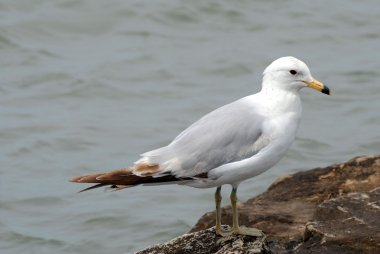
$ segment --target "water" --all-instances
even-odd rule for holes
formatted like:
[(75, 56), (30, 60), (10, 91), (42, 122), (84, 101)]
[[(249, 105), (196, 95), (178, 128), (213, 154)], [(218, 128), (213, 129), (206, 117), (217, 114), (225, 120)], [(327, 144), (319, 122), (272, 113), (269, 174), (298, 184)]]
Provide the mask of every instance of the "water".
[[(239, 189), (239, 199), (245, 200), (263, 191), (280, 175), (347, 160), (355, 155), (380, 153), (380, 92), (380, 36), (379, 32), (380, 10), (378, 1), (266, 1), (162, 1), (97, 1), (93, 0), (25, 1), (2, 0), (0, 4), (0, 204), (0, 253), (128, 253), (154, 243), (162, 242), (188, 231), (202, 214), (213, 209), (213, 190), (201, 190), (178, 186), (140, 187), (113, 193), (105, 193), (101, 190), (80, 194), (75, 193), (84, 186), (66, 182), (72, 176), (128, 166), (143, 152), (166, 144), (184, 128), (209, 111), (241, 97), (258, 91), (263, 69), (273, 60), (281, 56), (292, 55), (304, 60), (316, 78), (326, 83), (333, 91), (332, 98), (308, 89), (303, 90), (304, 115), (297, 139), (286, 157), (276, 167), (256, 178), (245, 182)], [(228, 195), (229, 188), (225, 188), (224, 195)]]

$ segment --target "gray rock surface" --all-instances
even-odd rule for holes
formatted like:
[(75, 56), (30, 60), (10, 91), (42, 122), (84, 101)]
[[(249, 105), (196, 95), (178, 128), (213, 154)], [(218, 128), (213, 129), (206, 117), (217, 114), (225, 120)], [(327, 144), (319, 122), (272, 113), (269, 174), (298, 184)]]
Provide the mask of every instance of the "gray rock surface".
[(208, 229), (183, 235), (166, 243), (156, 245), (136, 253), (137, 254), (168, 254), (166, 253), (175, 254), (267, 254), (271, 253), (268, 247), (264, 236), (259, 238), (248, 236), (237, 236), (235, 235), (227, 237), (221, 237), (215, 234), (215, 227)]

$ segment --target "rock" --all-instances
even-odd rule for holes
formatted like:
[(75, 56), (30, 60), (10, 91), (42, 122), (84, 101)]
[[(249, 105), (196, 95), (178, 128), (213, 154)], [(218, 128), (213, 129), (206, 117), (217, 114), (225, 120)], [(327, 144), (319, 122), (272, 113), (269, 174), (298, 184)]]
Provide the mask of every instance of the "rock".
[[(205, 213), (189, 233), (163, 244), (159, 244), (137, 253), (155, 253), (254, 253), (334, 253), (338, 254), (349, 253), (380, 253), (380, 156), (362, 156), (353, 159), (345, 163), (332, 165), (325, 168), (318, 168), (298, 173), (280, 178), (272, 184), (266, 192), (239, 205), (240, 224), (261, 229), (267, 236), (258, 239), (247, 236), (234, 236), (226, 238), (217, 236), (213, 227), (215, 223), (215, 216), (214, 212)], [(229, 224), (232, 220), (231, 207), (223, 207), (222, 223)]]
[[(266, 192), (241, 204), (239, 208), (240, 224), (261, 229), (267, 234), (270, 249), (275, 253), (323, 253), (380, 253), (380, 156), (361, 156), (342, 164), (336, 164), (323, 168), (318, 168), (294, 174), (290, 176), (282, 177), (273, 183)], [(214, 212), (210, 212), (201, 217), (191, 232), (195, 232), (211, 227), (215, 224)], [(230, 207), (226, 207), (222, 211), (223, 215), (222, 222), (228, 224), (231, 220), (232, 215)]]
[(297, 249), (297, 253), (307, 253), (311, 246), (318, 246), (313, 248), (313, 253), (326, 253), (326, 249), (333, 253), (380, 253), (380, 187), (369, 192), (351, 193), (347, 195), (327, 200), (318, 205), (314, 217), (315, 221), (307, 223), (304, 235), (304, 241)]
[(208, 229), (183, 235), (164, 244), (159, 244), (136, 253), (137, 254), (210, 254), (267, 254), (271, 253), (268, 248), (265, 236), (259, 238), (248, 236), (237, 236), (235, 235), (227, 237), (221, 237), (215, 234), (215, 227)]

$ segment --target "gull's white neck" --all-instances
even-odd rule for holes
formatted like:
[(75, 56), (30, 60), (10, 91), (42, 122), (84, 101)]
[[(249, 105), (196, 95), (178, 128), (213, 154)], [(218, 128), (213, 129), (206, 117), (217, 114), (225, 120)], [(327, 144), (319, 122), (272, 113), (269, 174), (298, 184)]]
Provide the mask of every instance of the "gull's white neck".
[(268, 114), (273, 115), (278, 115), (286, 113), (293, 113), (301, 115), (302, 111), (301, 101), (300, 100), (299, 91), (295, 89), (293, 90), (282, 89), (283, 84), (277, 83), (272, 79), (269, 80), (265, 79), (263, 81), (262, 88), (259, 94), (265, 108), (264, 109)]

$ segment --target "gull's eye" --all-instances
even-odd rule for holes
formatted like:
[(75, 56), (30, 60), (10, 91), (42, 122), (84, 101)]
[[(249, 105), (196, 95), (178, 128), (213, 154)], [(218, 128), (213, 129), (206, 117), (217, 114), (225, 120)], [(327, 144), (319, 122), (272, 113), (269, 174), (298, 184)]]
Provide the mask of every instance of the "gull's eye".
[(290, 72), (289, 70), (290, 74), (295, 75), (297, 74), (297, 71), (295, 70), (290, 70)]

